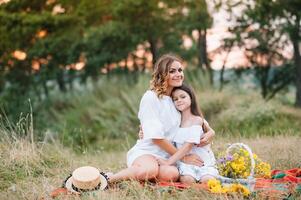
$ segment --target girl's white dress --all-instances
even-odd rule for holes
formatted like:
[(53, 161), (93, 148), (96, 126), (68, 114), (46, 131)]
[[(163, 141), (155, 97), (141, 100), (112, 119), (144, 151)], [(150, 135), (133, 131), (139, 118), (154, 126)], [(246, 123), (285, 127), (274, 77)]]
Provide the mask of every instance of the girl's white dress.
[[(210, 175), (215, 177), (218, 176), (218, 171), (216, 168), (216, 161), (213, 153), (210, 147), (210, 144), (207, 145), (203, 147), (197, 147), (195, 144), (189, 154), (197, 154), (204, 162), (204, 166), (200, 167), (193, 165), (187, 164), (180, 161), (177, 162), (177, 166), (181, 175), (188, 175), (193, 177), (197, 180), (195, 181), (200, 181), (202, 177), (206, 175)], [(203, 131), (202, 126), (198, 125), (194, 125), (192, 126), (183, 128), (179, 128), (173, 140), (175, 145), (178, 149), (186, 142), (197, 144), (201, 143), (200, 142), (200, 139), (203, 133)]]
[(170, 96), (163, 96), (162, 98), (158, 98), (155, 92), (148, 90), (143, 96), (141, 100), (138, 115), (144, 136), (143, 135), (143, 139), (137, 140), (137, 143), (128, 151), (127, 156), (127, 164), (129, 168), (132, 165), (135, 159), (143, 155), (152, 155), (160, 158), (167, 159), (170, 155), (152, 142), (152, 139), (166, 139), (172, 142), (176, 132), (180, 125), (181, 119), (181, 115), (176, 109), (172, 100)]

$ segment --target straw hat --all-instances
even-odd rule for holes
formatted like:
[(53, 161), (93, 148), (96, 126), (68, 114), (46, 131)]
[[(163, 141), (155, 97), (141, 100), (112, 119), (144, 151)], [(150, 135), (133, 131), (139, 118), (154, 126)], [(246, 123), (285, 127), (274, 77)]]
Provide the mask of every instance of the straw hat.
[(98, 190), (104, 190), (108, 188), (108, 178), (106, 174), (102, 172), (100, 172), (97, 168), (89, 166), (84, 166), (74, 170), (72, 174), (68, 177), (65, 180), (63, 185), (68, 191), (79, 194), (83, 192)]

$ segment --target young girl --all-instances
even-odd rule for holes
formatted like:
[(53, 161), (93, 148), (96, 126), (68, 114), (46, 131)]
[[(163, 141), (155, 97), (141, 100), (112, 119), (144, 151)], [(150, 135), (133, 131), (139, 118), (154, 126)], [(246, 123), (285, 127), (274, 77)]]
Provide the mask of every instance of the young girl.
[[(198, 108), (195, 96), (191, 88), (187, 86), (183, 85), (175, 88), (172, 92), (172, 98), (178, 111), (182, 112), (181, 113), (181, 124), (173, 140), (178, 151), (174, 154), (167, 160), (159, 159), (158, 160), (161, 165), (172, 165), (176, 163), (180, 173), (180, 181), (185, 183), (204, 182), (208, 180), (217, 176), (218, 172), (215, 166), (215, 158), (209, 144), (203, 147), (198, 147), (194, 144), (199, 144), (200, 139), (204, 132), (205, 123), (207, 123), (204, 119)], [(188, 154), (197, 154), (204, 161), (204, 165), (201, 167), (184, 163), (178, 160)]]

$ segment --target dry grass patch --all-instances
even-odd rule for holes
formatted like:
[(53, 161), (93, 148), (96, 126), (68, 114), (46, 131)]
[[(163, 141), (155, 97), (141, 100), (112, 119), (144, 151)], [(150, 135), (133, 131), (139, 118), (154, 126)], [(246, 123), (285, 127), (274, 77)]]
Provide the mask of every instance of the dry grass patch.
[[(40, 199), (42, 196), (48, 198), (51, 191), (61, 185), (65, 177), (77, 167), (85, 165), (91, 165), (99, 168), (105, 171), (111, 171), (115, 172), (126, 166), (125, 161), (126, 152), (88, 152), (80, 154), (76, 154), (71, 150), (56, 143), (50, 144), (32, 144), (26, 140), (17, 140), (13, 142), (0, 142), (1, 161), (0, 182), (1, 187), (0, 194), (0, 199)], [(273, 169), (285, 169), (301, 166), (300, 160), (301, 150), (299, 146), (301, 143), (301, 137), (297, 136), (258, 137), (253, 139), (239, 138), (221, 137), (217, 136), (214, 142), (213, 147), (214, 152), (222, 151), (226, 149), (228, 143), (238, 142), (242, 142), (249, 145), (258, 156), (271, 164)], [(209, 194), (204, 191), (193, 190), (177, 191), (161, 189), (153, 189), (149, 187), (142, 187), (138, 182), (123, 182), (116, 188), (108, 191), (88, 194), (81, 197), (81, 199), (171, 199), (226, 199), (226, 198)], [(77, 197), (71, 197), (68, 199), (80, 199)], [(232, 197), (235, 199), (240, 199), (240, 197)]]
[(241, 142), (246, 144), (250, 146), (254, 153), (255, 153), (261, 158), (271, 164), (272, 169), (285, 169), (297, 167), (301, 167), (301, 161), (300, 157), (301, 153), (301, 148), (299, 147), (301, 143), (301, 136), (288, 136), (283, 135), (279, 136), (270, 137), (272, 136), (267, 136), (252, 138), (245, 138), (221, 137), (217, 136), (214, 142), (213, 146), (213, 150), (216, 154), (218, 151), (222, 151), (227, 148), (227, 144), (229, 144), (237, 142)]

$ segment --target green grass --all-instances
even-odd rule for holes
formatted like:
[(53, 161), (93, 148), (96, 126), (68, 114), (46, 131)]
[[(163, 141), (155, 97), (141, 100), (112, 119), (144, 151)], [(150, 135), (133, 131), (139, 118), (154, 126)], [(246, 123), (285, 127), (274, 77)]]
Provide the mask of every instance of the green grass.
[[(140, 98), (148, 88), (150, 76), (146, 75), (141, 75), (136, 83), (129, 83), (121, 76), (114, 76), (109, 79), (104, 78), (93, 84), (87, 89), (64, 95), (56, 95), (46, 104), (41, 106), (40, 110), (33, 114), (39, 119), (38, 123), (46, 124), (47, 129), (50, 129), (54, 137), (59, 139), (62, 143), (80, 151), (90, 150), (89, 148), (108, 151), (121, 150), (127, 149), (135, 142), (137, 135), (139, 123), (137, 116)], [(186, 78), (187, 82), (193, 86), (197, 94), (199, 104), (206, 118), (218, 134), (249, 137), (260, 136), (264, 136), (283, 135), (287, 134), (294, 135), (300, 134), (301, 130), (301, 111), (283, 103), (277, 99), (267, 102), (263, 100), (257, 91), (246, 91), (230, 85), (221, 92), (214, 88), (209, 86), (207, 79), (199, 73), (188, 72)], [(114, 145), (122, 142), (120, 141), (126, 141), (119, 145)]]

